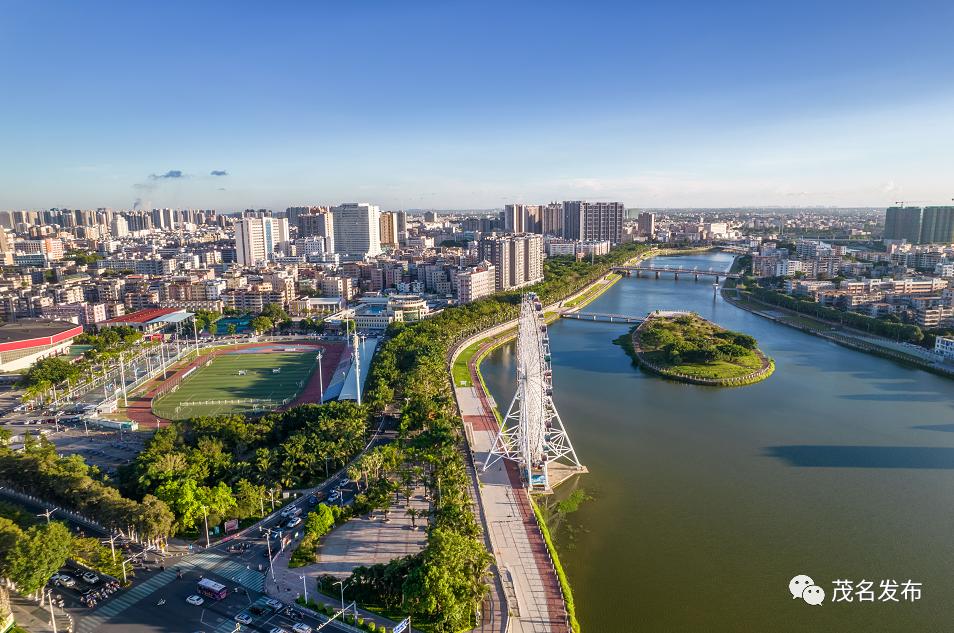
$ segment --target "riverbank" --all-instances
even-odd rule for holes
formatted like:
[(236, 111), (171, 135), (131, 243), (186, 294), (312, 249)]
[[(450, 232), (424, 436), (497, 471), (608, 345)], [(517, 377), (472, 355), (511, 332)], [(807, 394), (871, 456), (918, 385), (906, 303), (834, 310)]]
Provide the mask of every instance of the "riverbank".
[[(700, 389), (633, 370), (629, 356), (605, 352), (607, 341), (628, 333), (629, 327), (564, 320), (551, 326), (555, 398), (575, 448), (592, 472), (579, 480), (589, 499), (568, 517), (545, 517), (571, 585), (577, 613), (583, 631), (654, 630), (795, 630), (798, 623), (778, 620), (779, 610), (798, 606), (764, 579), (778, 576), (778, 569), (810, 566), (821, 578), (841, 578), (845, 568), (870, 569), (873, 546), (881, 553), (874, 573), (902, 567), (926, 582), (943, 584), (948, 570), (938, 555), (947, 540), (944, 497), (954, 474), (939, 458), (954, 441), (946, 423), (954, 398), (947, 380), (794, 331), (713, 298), (711, 283), (633, 277), (619, 282), (586, 310), (641, 316), (655, 309), (690, 310), (728, 329), (749, 333), (779, 368), (771, 378), (747, 389)], [(941, 601), (922, 602), (914, 609), (875, 612), (839, 609), (817, 614), (819, 630), (929, 630), (939, 621), (948, 621), (953, 607)], [(516, 359), (512, 346), (504, 346), (483, 359), (480, 372), (496, 400), (505, 407), (514, 393), (513, 376)], [(653, 263), (726, 270), (732, 255), (709, 254)], [(777, 548), (791, 533), (793, 517), (811, 516), (793, 547)], [(937, 527), (912, 533), (908, 528), (912, 516), (929, 517), (919, 524)], [(729, 569), (733, 581), (727, 585), (713, 584), (710, 578)], [(572, 489), (563, 486), (553, 503)]]
[(757, 348), (754, 337), (724, 329), (694, 314), (679, 315), (651, 316), (639, 326), (630, 331), (631, 344), (626, 348), (642, 367), (664, 377), (693, 384), (723, 387), (751, 385), (767, 378), (774, 372), (774, 362)]

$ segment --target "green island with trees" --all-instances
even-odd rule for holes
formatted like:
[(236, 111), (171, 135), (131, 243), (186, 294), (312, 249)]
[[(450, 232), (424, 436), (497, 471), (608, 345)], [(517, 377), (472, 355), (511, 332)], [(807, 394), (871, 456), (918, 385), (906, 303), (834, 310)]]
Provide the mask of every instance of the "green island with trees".
[(675, 315), (651, 315), (639, 326), (632, 330), (632, 351), (640, 365), (663, 376), (689, 382), (714, 386), (739, 386), (764, 380), (774, 371), (774, 362), (759, 351), (754, 337), (722, 328), (693, 313)]

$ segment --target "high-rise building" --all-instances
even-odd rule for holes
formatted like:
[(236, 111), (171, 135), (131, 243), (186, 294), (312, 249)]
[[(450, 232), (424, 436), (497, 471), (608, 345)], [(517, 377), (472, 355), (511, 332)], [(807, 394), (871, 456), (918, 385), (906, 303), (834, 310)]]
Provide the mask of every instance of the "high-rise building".
[(110, 233), (113, 238), (121, 238), (127, 236), (129, 232), (129, 225), (126, 218), (118, 214), (113, 216), (110, 226)]
[(580, 239), (584, 241), (608, 241), (613, 244), (621, 243), (622, 239), (622, 229), (625, 212), (625, 205), (621, 202), (588, 202), (585, 206)]
[(556, 202), (551, 202), (542, 209), (542, 228), (541, 232), (545, 235), (551, 235), (558, 236), (563, 234), (564, 222), (564, 212), (562, 203)]
[(655, 214), (648, 212), (641, 212), (637, 218), (637, 230), (639, 235), (651, 237), (655, 234)]
[(337, 253), (355, 258), (374, 257), (381, 253), (380, 228), (380, 211), (377, 206), (366, 203), (346, 203), (332, 208), (334, 232), (335, 249)]
[(565, 201), (563, 205), (564, 209), (564, 231), (563, 235), (566, 239), (589, 241), (609, 241), (613, 244), (621, 243), (622, 239), (622, 228), (625, 211), (625, 205), (621, 202), (603, 202)]
[(538, 282), (543, 279), (543, 239), (541, 235), (531, 234), (520, 234), (516, 235), (495, 235), (483, 238), (479, 243), (479, 259), (488, 261), (495, 267), (496, 291), (516, 288)]
[(334, 225), (333, 216), (331, 212), (325, 209), (320, 209), (317, 211), (299, 215), (297, 220), (298, 232), (298, 238), (315, 237), (320, 237), (325, 238), (324, 243), (325, 252), (331, 253), (335, 252), (334, 237)]
[(912, 244), (920, 243), (922, 219), (922, 210), (918, 207), (890, 207), (886, 211), (884, 238), (892, 240), (905, 240)]
[(398, 235), (399, 244), (405, 244), (407, 240), (407, 216), (406, 211), (401, 210), (393, 213), (395, 213), (395, 219)]
[(484, 260), (476, 266), (467, 270), (458, 272), (456, 278), (458, 302), (464, 304), (494, 293), (496, 288), (496, 271), (494, 265)]
[(245, 217), (235, 222), (235, 242), (237, 263), (244, 266), (252, 266), (269, 261), (273, 258), (277, 249), (289, 241), (288, 225), (287, 219), (267, 217), (259, 218)]
[(891, 207), (886, 210), (884, 238), (894, 240), (905, 240), (910, 244), (954, 243), (954, 206), (932, 206), (923, 208), (917, 207)]
[(954, 206), (930, 206), (923, 209), (922, 216), (920, 242), (925, 243), (940, 243), (949, 244), (954, 243)]
[(380, 237), (381, 245), (392, 248), (396, 248), (399, 243), (399, 236), (397, 222), (397, 214), (392, 212), (382, 212), (380, 215)]
[(513, 233), (543, 233), (543, 209), (540, 205), (518, 204), (507, 204), (502, 214), (502, 222), (505, 231)]

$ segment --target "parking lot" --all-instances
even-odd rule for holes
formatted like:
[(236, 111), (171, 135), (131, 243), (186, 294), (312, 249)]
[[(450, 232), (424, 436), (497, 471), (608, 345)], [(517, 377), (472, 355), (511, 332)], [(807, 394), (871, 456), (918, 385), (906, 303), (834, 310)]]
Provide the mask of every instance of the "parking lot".
[(15, 438), (26, 433), (33, 435), (41, 433), (56, 447), (57, 453), (63, 455), (80, 454), (88, 464), (94, 465), (107, 474), (114, 475), (118, 467), (130, 463), (142, 449), (152, 434), (151, 432), (124, 432), (92, 428), (85, 428), (82, 422), (70, 424), (46, 422), (42, 423), (26, 424), (21, 420), (7, 421), (3, 426)]

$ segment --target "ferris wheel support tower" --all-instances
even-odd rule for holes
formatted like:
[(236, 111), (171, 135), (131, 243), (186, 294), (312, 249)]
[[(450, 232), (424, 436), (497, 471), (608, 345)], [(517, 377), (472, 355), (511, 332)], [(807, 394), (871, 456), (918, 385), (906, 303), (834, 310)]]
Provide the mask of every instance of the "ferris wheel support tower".
[(517, 338), (517, 389), (483, 468), (484, 471), (503, 458), (518, 463), (522, 477), (530, 490), (547, 491), (551, 489), (549, 471), (550, 463), (561, 461), (578, 470), (584, 470), (575, 452), (553, 401), (552, 374), (548, 329), (543, 317), (542, 305), (535, 293), (527, 293), (522, 299)]

